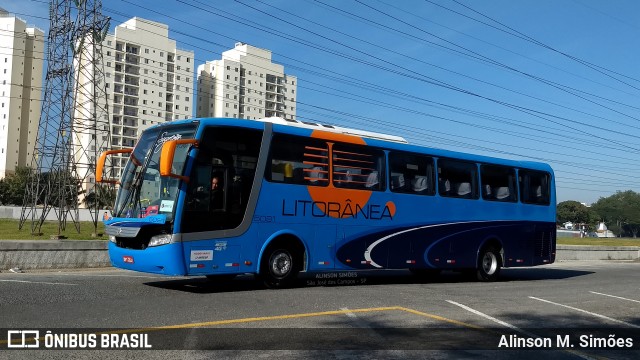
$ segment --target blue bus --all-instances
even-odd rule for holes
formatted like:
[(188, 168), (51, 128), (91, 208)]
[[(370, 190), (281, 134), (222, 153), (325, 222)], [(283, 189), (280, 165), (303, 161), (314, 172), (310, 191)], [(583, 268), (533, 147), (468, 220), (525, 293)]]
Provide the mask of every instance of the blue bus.
[[(411, 145), (400, 137), (280, 118), (253, 120), (222, 118), (204, 118), (165, 123), (144, 130), (134, 149), (111, 150), (102, 154), (97, 165), (97, 181), (119, 183), (113, 217), (105, 220), (111, 263), (118, 268), (158, 274), (206, 276), (212, 278), (248, 273), (257, 274), (269, 287), (283, 287), (291, 284), (300, 272), (388, 269), (409, 269), (416, 274), (429, 275), (445, 270), (471, 272), (481, 281), (497, 280), (501, 268), (540, 265), (554, 263), (556, 243), (556, 202), (553, 170), (544, 163), (500, 159)], [(130, 156), (120, 180), (104, 179), (105, 159), (117, 153)]]

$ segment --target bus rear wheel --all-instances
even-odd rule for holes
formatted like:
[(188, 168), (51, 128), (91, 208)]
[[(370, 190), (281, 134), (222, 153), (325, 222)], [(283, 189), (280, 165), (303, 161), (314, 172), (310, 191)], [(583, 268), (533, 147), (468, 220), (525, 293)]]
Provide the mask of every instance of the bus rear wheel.
[(478, 266), (476, 271), (477, 279), (481, 281), (495, 281), (498, 279), (499, 275), (502, 265), (501, 255), (499, 250), (495, 247), (486, 247), (480, 254)]
[(296, 258), (295, 253), (287, 248), (277, 247), (266, 253), (263, 262), (262, 260), (261, 272), (260, 274), (266, 286), (270, 288), (284, 288), (292, 285), (295, 280), (300, 269), (300, 264), (297, 263), (303, 260)]

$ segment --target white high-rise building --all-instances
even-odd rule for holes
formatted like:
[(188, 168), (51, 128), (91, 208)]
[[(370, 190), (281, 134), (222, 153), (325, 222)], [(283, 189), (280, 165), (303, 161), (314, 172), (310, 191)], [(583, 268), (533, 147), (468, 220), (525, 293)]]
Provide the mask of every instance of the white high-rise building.
[[(193, 117), (194, 52), (177, 48), (175, 40), (169, 38), (169, 30), (167, 25), (139, 18), (133, 18), (115, 28), (115, 34), (107, 36), (103, 44), (106, 78), (108, 90), (109, 111), (112, 117), (111, 148), (124, 147), (133, 147), (141, 132), (152, 125), (168, 121)], [(122, 159), (121, 168), (125, 165), (126, 159)]]
[[(115, 27), (115, 34), (108, 34), (102, 44), (103, 61), (106, 84), (108, 111), (111, 121), (111, 137), (108, 141), (108, 146), (113, 149), (133, 147), (142, 131), (153, 125), (179, 119), (185, 119), (193, 117), (194, 52), (177, 48), (175, 40), (169, 38), (169, 29), (167, 25), (135, 17)], [(119, 174), (124, 169), (128, 156), (114, 158), (116, 165), (115, 169)]]
[(33, 27), (28, 27), (25, 21), (0, 8), (0, 76), (0, 179), (14, 172), (17, 166), (30, 166), (33, 155), (41, 110), (41, 98), (43, 83), (44, 31)]
[(271, 51), (254, 47), (243, 43), (236, 43), (235, 48), (222, 53), (222, 59), (210, 61), (198, 66), (197, 72), (198, 80), (197, 107), (196, 116), (201, 117), (230, 117), (250, 119), (256, 119), (275, 116), (287, 119), (294, 119), (296, 115), (296, 77), (284, 74), (284, 66), (271, 62)]

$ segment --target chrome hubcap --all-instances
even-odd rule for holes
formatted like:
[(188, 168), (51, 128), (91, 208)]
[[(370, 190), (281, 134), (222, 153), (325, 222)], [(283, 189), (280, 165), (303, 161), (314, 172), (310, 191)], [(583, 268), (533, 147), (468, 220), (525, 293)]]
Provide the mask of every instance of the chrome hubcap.
[(291, 258), (289, 254), (285, 252), (278, 252), (271, 257), (271, 272), (276, 276), (281, 277), (286, 276), (290, 272), (291, 268)]
[(490, 275), (494, 274), (497, 268), (497, 261), (496, 257), (493, 253), (489, 252), (484, 255), (482, 262), (482, 266), (483, 270), (486, 274)]

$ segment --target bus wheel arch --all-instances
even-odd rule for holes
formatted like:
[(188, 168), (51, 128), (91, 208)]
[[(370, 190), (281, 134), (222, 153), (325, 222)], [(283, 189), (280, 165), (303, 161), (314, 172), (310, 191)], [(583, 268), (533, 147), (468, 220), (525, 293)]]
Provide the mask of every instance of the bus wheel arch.
[(282, 288), (290, 286), (295, 280), (299, 272), (304, 270), (306, 266), (307, 253), (304, 245), (300, 238), (290, 233), (285, 233), (275, 236), (266, 243), (260, 256), (258, 274), (268, 288)]
[(502, 244), (497, 238), (491, 238), (484, 241), (480, 247), (478, 253), (477, 264), (475, 273), (478, 280), (481, 281), (494, 281), (498, 280), (501, 269), (504, 264), (504, 253)]

